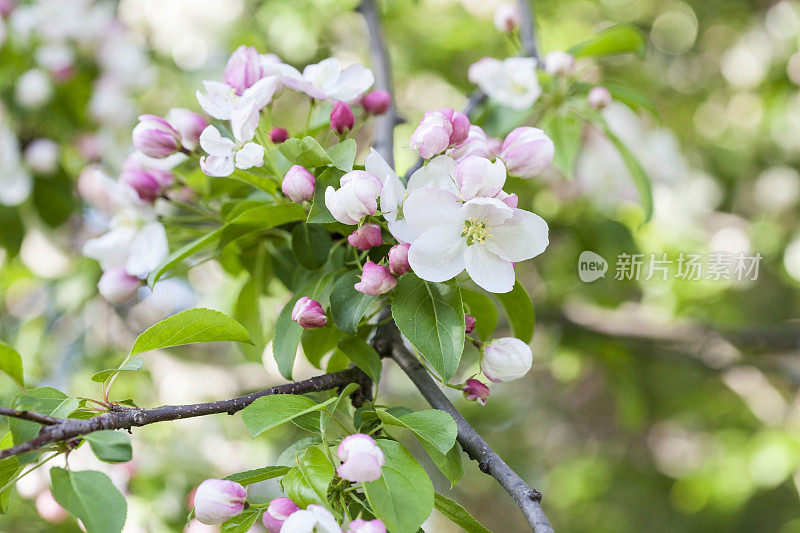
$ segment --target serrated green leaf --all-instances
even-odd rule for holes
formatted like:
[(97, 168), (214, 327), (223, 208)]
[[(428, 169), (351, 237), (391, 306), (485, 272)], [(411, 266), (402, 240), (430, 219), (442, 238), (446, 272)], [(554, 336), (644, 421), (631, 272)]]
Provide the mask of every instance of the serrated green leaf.
[(517, 279), (511, 292), (505, 293), (501, 293), (496, 295), (503, 306), (515, 337), (529, 344), (533, 336), (535, 324), (535, 315), (533, 303), (527, 292), (520, 282)]
[(323, 224), (337, 222), (328, 209), (325, 203), (325, 192), (328, 186), (338, 188), (340, 184), (340, 179), (344, 172), (336, 168), (331, 167), (320, 173), (316, 181), (315, 190), (311, 208), (307, 218), (307, 223), (314, 223)]
[(337, 345), (338, 341), (344, 334), (336, 327), (330, 325), (325, 327), (305, 330), (302, 333), (301, 341), (303, 352), (310, 363), (317, 368), (321, 368), (321, 361), (324, 356), (332, 351)]
[(489, 338), (497, 327), (498, 319), (498, 313), (494, 302), (487, 296), (483, 293), (468, 289), (462, 287), (461, 292), (465, 312), (471, 315), (476, 319), (474, 335), (481, 339), (485, 340)]
[(50, 469), (51, 481), (51, 491), (56, 501), (70, 513), (81, 520), (88, 533), (112, 533), (121, 532), (126, 520), (127, 510), (127, 503), (124, 497), (116, 488), (108, 477), (104, 473), (93, 471), (85, 471), (73, 472), (57, 467)]
[(112, 376), (124, 371), (137, 371), (142, 369), (144, 365), (144, 359), (139, 356), (135, 356), (119, 368), (115, 369), (109, 369), (98, 372), (91, 376), (91, 381), (102, 383)]
[(332, 317), (336, 326), (344, 332), (354, 336), (357, 332), (358, 325), (362, 317), (377, 301), (378, 297), (364, 294), (355, 289), (354, 285), (360, 281), (359, 275), (354, 272), (348, 272), (340, 277), (334, 284), (330, 299)]
[(264, 396), (257, 399), (243, 410), (241, 412), (242, 420), (253, 437), (267, 430), (289, 421), (303, 414), (318, 411), (336, 400), (336, 398), (331, 398), (319, 404), (304, 396), (285, 394), (277, 394)]
[(360, 338), (355, 336), (350, 335), (343, 338), (338, 342), (338, 347), (348, 358), (354, 364), (364, 372), (377, 384), (380, 380), (382, 369), (382, 365), (380, 356), (373, 347)]
[(646, 41), (642, 32), (633, 26), (625, 25), (617, 25), (605, 29), (587, 40), (569, 49), (569, 53), (576, 57), (599, 56), (604, 56), (628, 53), (644, 54), (646, 50)]
[(122, 463), (130, 461), (132, 457), (132, 451), (130, 439), (125, 433), (119, 431), (109, 430), (102, 430), (87, 435), (83, 438), (89, 442), (90, 447), (95, 456), (102, 461), (113, 463)]
[(435, 508), (446, 517), (461, 528), (467, 533), (492, 533), (486, 528), (473, 517), (469, 513), (464, 507), (452, 500), (436, 492), (434, 503)]
[[(0, 487), (4, 486), (17, 476), (21, 468), (16, 457), (8, 457), (0, 461)], [(6, 514), (14, 487), (13, 484), (0, 493), (0, 514)], [(10, 431), (4, 435), (0, 440), (0, 450), (7, 449), (13, 445), (13, 437)]]
[(356, 141), (353, 139), (347, 139), (327, 149), (327, 152), (332, 162), (333, 166), (343, 171), (348, 172), (352, 170), (357, 151)]
[(650, 179), (646, 172), (637, 158), (628, 148), (625, 144), (610, 128), (604, 121), (603, 123), (604, 131), (616, 148), (630, 173), (639, 196), (640, 202), (644, 211), (644, 219), (643, 224), (649, 222), (653, 213), (653, 202), (652, 187)]
[(551, 138), (555, 146), (555, 151), (554, 164), (561, 169), (564, 175), (568, 178), (572, 178), (574, 163), (580, 149), (582, 141), (582, 132), (583, 120), (577, 115), (570, 112), (563, 112), (557, 114), (550, 119), (545, 130)]
[(237, 473), (225, 477), (224, 479), (234, 481), (246, 486), (252, 484), (284, 475), (289, 469), (288, 467), (280, 466), (269, 466)]
[[(12, 403), (13, 408), (21, 410), (33, 410), (41, 414), (50, 415), (64, 403), (68, 396), (54, 388), (48, 387), (39, 387), (18, 394)], [(12, 418), (8, 420), (13, 438), (14, 445), (30, 440), (35, 437), (41, 428), (40, 424), (22, 419)], [(19, 456), (19, 464), (25, 464), (42, 453), (37, 451)]]
[(302, 166), (308, 169), (333, 164), (331, 158), (322, 146), (312, 137), (305, 137), (301, 139), (295, 138), (289, 139), (277, 147), (280, 152), (293, 164)]
[(223, 228), (221, 227), (195, 240), (188, 243), (179, 249), (170, 254), (165, 261), (148, 275), (147, 282), (151, 287), (160, 280), (163, 275), (184, 260), (206, 247), (212, 246), (221, 236)]
[(22, 357), (13, 347), (0, 343), (0, 370), (10, 377), (20, 388), (24, 389), (24, 383)]
[(297, 460), (295, 465), (284, 477), (282, 481), (283, 488), (286, 495), (301, 507), (306, 507), (311, 504), (328, 505), (327, 496), (328, 488), (334, 476), (335, 470), (328, 457), (320, 446), (309, 446)]
[(256, 521), (260, 518), (261, 514), (264, 510), (255, 508), (250, 508), (245, 510), (241, 513), (231, 518), (223, 523), (220, 529), (220, 533), (245, 533), (251, 530)]
[(429, 409), (409, 413), (398, 416), (393, 415), (385, 411), (377, 410), (378, 416), (384, 424), (399, 426), (410, 430), (420, 439), (431, 443), (440, 453), (445, 454), (454, 446), (457, 435), (457, 426), (455, 420), (446, 412), (435, 409)]
[[(326, 410), (330, 415), (321, 415), (320, 424), (321, 433), (324, 434), (331, 421), (331, 419), (339, 409), (340, 405), (342, 405), (342, 401), (349, 397), (354, 392), (359, 388), (359, 385), (355, 383), (350, 383), (341, 391), (334, 402), (326, 407)], [(344, 405), (347, 405), (346, 400)]]
[(293, 228), (291, 236), (293, 254), (300, 265), (310, 270), (317, 270), (323, 266), (326, 262), (331, 245), (331, 241), (330, 234), (322, 227), (316, 224), (309, 224), (299, 224)]

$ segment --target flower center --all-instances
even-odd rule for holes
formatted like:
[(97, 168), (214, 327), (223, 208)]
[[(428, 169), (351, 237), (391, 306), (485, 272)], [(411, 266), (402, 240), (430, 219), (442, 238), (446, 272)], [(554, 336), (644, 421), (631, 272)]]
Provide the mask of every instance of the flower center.
[(467, 245), (470, 246), (476, 243), (484, 244), (485, 240), (492, 237), (490, 230), (486, 225), (488, 220), (480, 222), (474, 217), (464, 221), (464, 227), (463, 225), (461, 236), (466, 238)]

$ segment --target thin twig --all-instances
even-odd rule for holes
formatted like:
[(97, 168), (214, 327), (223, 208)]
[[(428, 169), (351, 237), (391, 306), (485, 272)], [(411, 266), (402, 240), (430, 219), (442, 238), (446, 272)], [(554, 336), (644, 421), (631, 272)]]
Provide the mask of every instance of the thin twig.
[[(227, 400), (188, 405), (164, 406), (146, 409), (132, 408), (117, 406), (110, 412), (88, 419), (60, 419), (44, 417), (52, 421), (43, 427), (35, 438), (4, 450), (0, 451), (0, 460), (13, 456), (43, 448), (53, 443), (66, 441), (100, 430), (128, 429), (160, 422), (224, 413), (233, 414), (243, 409), (262, 396), (278, 394), (301, 394), (341, 388), (351, 383), (361, 384), (361, 388), (352, 397), (355, 406), (371, 395), (371, 381), (359, 368), (354, 367), (340, 372), (321, 375), (305, 380), (278, 386)], [(9, 412), (1, 412), (10, 416)]]
[(58, 424), (59, 419), (38, 413), (34, 411), (22, 410), (24, 411), (0, 407), (0, 415), (26, 420), (45, 425)]

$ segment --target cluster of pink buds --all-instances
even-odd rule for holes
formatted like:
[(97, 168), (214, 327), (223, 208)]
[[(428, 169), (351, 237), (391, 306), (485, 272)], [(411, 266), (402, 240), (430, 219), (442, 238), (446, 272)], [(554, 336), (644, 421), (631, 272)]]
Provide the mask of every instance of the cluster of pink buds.
[(411, 148), (417, 151), (422, 158), (427, 159), (465, 141), (469, 135), (470, 127), (469, 119), (465, 114), (453, 111), (452, 107), (426, 112), (415, 131), (411, 135), (410, 144)]

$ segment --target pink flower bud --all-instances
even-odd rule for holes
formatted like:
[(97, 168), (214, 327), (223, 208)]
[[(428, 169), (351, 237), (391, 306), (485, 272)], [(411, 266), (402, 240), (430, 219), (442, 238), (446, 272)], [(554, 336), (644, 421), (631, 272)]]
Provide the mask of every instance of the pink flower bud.
[(297, 301), (293, 308), (291, 318), (305, 329), (314, 329), (326, 326), (327, 318), (321, 304), (307, 296), (303, 296)]
[(367, 261), (364, 266), (360, 282), (354, 285), (356, 290), (368, 295), (377, 295), (384, 294), (392, 290), (397, 285), (397, 280), (391, 273), (387, 267), (376, 264), (371, 261)]
[(388, 254), (389, 266), (390, 272), (396, 276), (401, 276), (410, 270), (410, 266), (408, 258), (408, 252), (411, 244), (403, 243), (395, 245), (390, 249)]
[(488, 158), (491, 154), (488, 141), (488, 137), (482, 128), (476, 125), (471, 125), (466, 139), (459, 143), (446, 153), (457, 162), (459, 162), (469, 156), (474, 156)]
[(487, 159), (475, 156), (468, 156), (458, 163), (453, 174), (453, 178), (460, 192), (462, 199), (467, 201), (477, 197), (494, 197), (501, 191), (506, 179), (506, 170), (502, 161), (491, 162)]
[(300, 509), (297, 504), (290, 499), (285, 497), (280, 497), (271, 501), (263, 516), (263, 523), (268, 533), (279, 533), (284, 522), (289, 516)]
[(339, 135), (349, 132), (354, 127), (354, 116), (352, 110), (346, 103), (340, 101), (336, 103), (331, 112), (330, 117), (330, 126), (333, 131)]
[(146, 170), (134, 168), (125, 168), (120, 175), (120, 181), (134, 189), (142, 200), (148, 202), (154, 202), (166, 188), (170, 187), (174, 182), (174, 177), (171, 172), (159, 169), (150, 169)]
[(419, 152), (420, 157), (427, 159), (446, 150), (450, 144), (450, 139), (453, 132), (453, 121), (454, 109), (446, 108), (440, 110), (430, 111), (426, 112), (423, 117), (418, 126), (412, 134), (410, 140), (410, 144), (411, 148)]
[(348, 241), (351, 245), (360, 250), (368, 250), (373, 247), (380, 246), (383, 242), (380, 226), (371, 223), (363, 225), (348, 236)]
[(530, 369), (532, 365), (532, 352), (530, 347), (519, 339), (511, 337), (497, 339), (485, 345), (481, 365), (484, 375), (492, 382), (504, 382), (513, 380), (523, 377)]
[(514, 31), (520, 24), (522, 19), (522, 16), (517, 6), (512, 4), (505, 3), (499, 5), (495, 10), (493, 22), (496, 28), (500, 31), (509, 33)]
[(165, 118), (180, 134), (182, 145), (189, 150), (193, 150), (199, 143), (200, 136), (203, 131), (209, 124), (207, 120), (201, 115), (190, 110), (182, 108), (173, 108), (167, 114)]
[(378, 519), (368, 521), (362, 520), (355, 520), (350, 522), (347, 533), (386, 533), (386, 528), (383, 522)]
[(544, 59), (544, 67), (546, 72), (552, 76), (562, 76), (570, 74), (575, 70), (575, 59), (572, 55), (562, 51), (554, 51), (547, 54)]
[(309, 201), (313, 198), (316, 180), (313, 174), (303, 167), (299, 165), (293, 165), (287, 172), (283, 179), (281, 187), (283, 193), (287, 196), (294, 202), (298, 203), (304, 201)]
[(118, 267), (104, 272), (98, 283), (98, 291), (108, 302), (114, 305), (120, 304), (134, 297), (142, 283), (140, 279), (127, 273), (124, 267)]
[(48, 522), (56, 524), (64, 521), (69, 517), (69, 513), (55, 500), (50, 490), (45, 489), (37, 497), (35, 503), (36, 510), (42, 518)]
[(386, 113), (391, 106), (391, 95), (389, 92), (381, 90), (373, 90), (362, 98), (362, 106), (366, 112), (372, 115), (380, 115)]
[(383, 186), (381, 180), (374, 175), (362, 170), (353, 170), (340, 178), (341, 189), (336, 190), (329, 186), (325, 192), (325, 205), (337, 221), (349, 225), (356, 225), (364, 216), (375, 214), (378, 207), (377, 198), (381, 193)]
[(486, 405), (486, 400), (490, 394), (489, 388), (479, 380), (470, 378), (465, 383), (462, 390), (465, 398), (470, 401), (476, 401), (482, 405)]
[(503, 142), (499, 156), (505, 163), (509, 174), (522, 178), (529, 178), (539, 175), (551, 165), (554, 157), (554, 145), (551, 139), (541, 129), (529, 127), (520, 127), (511, 131)]
[(471, 334), (474, 330), (475, 325), (476, 321), (475, 317), (469, 314), (465, 314), (465, 333), (467, 334)]
[(11, 14), (11, 13), (17, 5), (17, 0), (0, 0), (0, 17), (6, 17)]
[(612, 100), (612, 96), (610, 92), (606, 87), (600, 86), (595, 86), (588, 92), (587, 101), (591, 108), (599, 110), (604, 108), (610, 104)]
[(459, 144), (465, 141), (469, 134), (471, 125), (467, 116), (463, 113), (459, 112), (455, 112), (452, 117), (451, 123), (452, 125), (452, 132), (449, 139), (450, 146)]
[(377, 445), (371, 436), (359, 433), (344, 437), (337, 449), (337, 456), (343, 463), (336, 469), (339, 476), (349, 481), (356, 482), (368, 482), (378, 480), (381, 475), (381, 469), (385, 463), (385, 454)]
[(207, 479), (200, 484), (195, 492), (194, 501), (195, 515), (200, 522), (210, 525), (221, 523), (241, 513), (244, 509), (244, 504), (247, 494), (245, 488), (237, 482), (217, 479)]
[(225, 83), (235, 89), (236, 94), (241, 96), (245, 89), (249, 88), (263, 77), (263, 75), (260, 55), (255, 47), (240, 45), (233, 53), (230, 57), (224, 70), (223, 79)]
[(289, 136), (288, 132), (286, 129), (279, 127), (273, 127), (270, 131), (270, 141), (275, 144), (280, 144), (288, 140)]
[(139, 122), (132, 132), (133, 143), (135, 147), (149, 157), (158, 158), (164, 158), (180, 150), (181, 146), (181, 135), (165, 120), (152, 114), (144, 114), (139, 117)]

